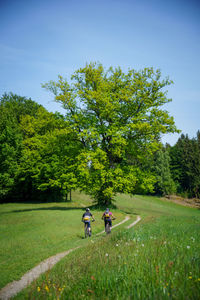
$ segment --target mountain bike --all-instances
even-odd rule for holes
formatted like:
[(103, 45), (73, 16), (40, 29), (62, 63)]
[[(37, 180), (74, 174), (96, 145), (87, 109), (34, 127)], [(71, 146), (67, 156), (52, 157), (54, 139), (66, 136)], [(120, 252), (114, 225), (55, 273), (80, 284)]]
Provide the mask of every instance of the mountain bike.
[[(107, 221), (106, 220), (105, 230), (106, 234), (110, 234), (111, 232), (111, 228), (113, 227), (111, 227), (109, 222)], [(115, 220), (115, 218), (114, 218), (111, 220)]]
[[(87, 222), (85, 222), (84, 225), (84, 230), (85, 238), (90, 237), (91, 237), (92, 233), (92, 231), (91, 227), (87, 226), (90, 224)], [(94, 220), (91, 221), (94, 222)]]

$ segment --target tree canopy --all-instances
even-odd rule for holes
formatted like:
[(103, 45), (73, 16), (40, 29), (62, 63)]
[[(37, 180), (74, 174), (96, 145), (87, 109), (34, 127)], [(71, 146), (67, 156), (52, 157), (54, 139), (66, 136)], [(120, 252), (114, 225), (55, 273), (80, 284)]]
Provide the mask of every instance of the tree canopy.
[(62, 200), (71, 189), (77, 187), (77, 181), (75, 173), (76, 165), (76, 154), (79, 148), (76, 144), (74, 135), (67, 123), (62, 116), (57, 113), (54, 114), (49, 112), (43, 107), (32, 100), (21, 97), (11, 93), (5, 94), (1, 97), (0, 106), (0, 201), (41, 201)]
[(149, 170), (145, 170), (145, 164), (147, 157), (160, 147), (160, 139), (162, 134), (169, 133), (178, 132), (173, 119), (162, 106), (172, 100), (167, 98), (166, 87), (173, 82), (168, 78), (162, 79), (160, 70), (153, 71), (153, 68), (146, 68), (140, 71), (130, 70), (125, 74), (120, 67), (114, 69), (112, 67), (107, 70), (100, 64), (91, 63), (76, 71), (71, 77), (69, 82), (60, 75), (57, 82), (51, 81), (42, 86), (55, 94), (55, 101), (61, 103), (66, 112), (65, 120), (76, 138), (78, 144), (80, 144), (82, 149), (77, 156), (78, 165), (77, 172), (81, 188), (93, 196), (99, 204), (110, 204), (114, 195), (118, 192), (152, 191), (155, 179)]
[(171, 159), (171, 165), (170, 163), (171, 173), (173, 178), (176, 183), (178, 192), (183, 195), (189, 197), (193, 197), (200, 198), (200, 131), (198, 131), (196, 138), (191, 139), (186, 135), (182, 134), (175, 145), (173, 147), (169, 147), (169, 152)]

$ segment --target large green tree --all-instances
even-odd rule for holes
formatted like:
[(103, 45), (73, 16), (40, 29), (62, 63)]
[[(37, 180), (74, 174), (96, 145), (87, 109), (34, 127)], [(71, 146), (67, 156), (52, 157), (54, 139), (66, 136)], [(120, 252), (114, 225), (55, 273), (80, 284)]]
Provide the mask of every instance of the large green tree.
[(54, 114), (49, 112), (43, 107), (30, 99), (10, 93), (2, 96), (0, 100), (0, 201), (39, 201), (63, 200), (68, 192), (77, 187), (77, 175), (76, 177), (77, 162), (76, 157), (81, 144), (76, 142), (76, 136), (62, 115), (56, 113)]
[[(76, 168), (77, 162), (76, 157), (80, 147), (81, 146), (76, 144), (76, 138), (74, 134), (68, 126), (61, 115), (50, 113), (42, 107), (37, 112), (36, 116), (27, 115), (22, 118), (20, 125), (24, 136), (23, 143), (23, 147), (21, 163), (21, 177), (20, 179), (25, 187), (28, 183), (33, 191), (32, 196), (43, 201), (59, 201), (64, 199), (69, 191), (76, 188), (77, 184)], [(31, 194), (29, 190), (29, 197)]]
[(120, 67), (105, 70), (101, 64), (95, 64), (91, 63), (76, 71), (71, 77), (69, 82), (60, 75), (57, 82), (52, 81), (42, 86), (55, 94), (55, 100), (63, 105), (66, 110), (66, 119), (73, 131), (77, 136), (83, 148), (77, 159), (79, 162), (78, 168), (79, 180), (81, 187), (95, 198), (99, 204), (110, 204), (116, 192), (129, 192), (133, 193), (138, 190), (152, 191), (153, 188), (154, 178), (151, 173), (144, 168), (146, 157), (152, 154), (158, 147), (161, 135), (167, 133), (177, 131), (173, 118), (169, 116), (168, 112), (161, 107), (172, 100), (166, 97), (165, 87), (173, 83), (167, 78), (162, 80), (160, 70), (153, 71), (153, 68), (146, 68), (140, 71), (130, 70), (125, 74)]

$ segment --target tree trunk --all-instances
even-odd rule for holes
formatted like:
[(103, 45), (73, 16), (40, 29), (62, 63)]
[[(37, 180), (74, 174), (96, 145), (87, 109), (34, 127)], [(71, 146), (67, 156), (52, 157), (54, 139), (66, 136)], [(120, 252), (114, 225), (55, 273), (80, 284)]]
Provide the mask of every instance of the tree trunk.
[(111, 196), (109, 197), (110, 196), (105, 196), (103, 192), (104, 190), (105, 189), (101, 188), (96, 196), (97, 204), (100, 206), (110, 206), (112, 204), (112, 200), (113, 200)]
[(72, 200), (71, 189), (70, 192), (70, 203)]

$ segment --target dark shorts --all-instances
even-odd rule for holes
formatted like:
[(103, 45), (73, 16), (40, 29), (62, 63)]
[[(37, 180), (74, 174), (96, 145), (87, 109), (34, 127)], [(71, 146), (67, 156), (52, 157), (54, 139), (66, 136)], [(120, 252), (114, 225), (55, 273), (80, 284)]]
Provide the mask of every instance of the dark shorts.
[(109, 224), (112, 228), (112, 220), (110, 219), (104, 219), (105, 225), (106, 228), (106, 224), (109, 223)]
[(90, 228), (91, 227), (90, 222), (91, 221), (84, 221), (84, 224), (87, 224), (87, 227)]

